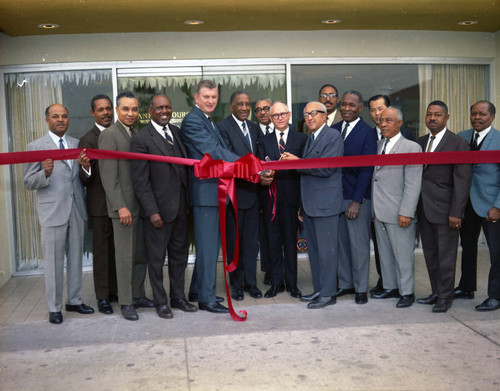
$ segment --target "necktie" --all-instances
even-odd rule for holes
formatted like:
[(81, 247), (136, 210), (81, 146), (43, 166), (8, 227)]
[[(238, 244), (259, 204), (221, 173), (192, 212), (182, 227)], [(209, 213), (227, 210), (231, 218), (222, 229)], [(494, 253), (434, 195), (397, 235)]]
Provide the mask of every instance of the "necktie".
[(279, 141), (280, 153), (283, 153), (285, 150), (286, 145), (283, 137), (284, 136), (284, 132), (280, 132), (280, 139)]
[(426, 152), (431, 152), (432, 150), (432, 148), (433, 142), (436, 137), (437, 136), (431, 136), (430, 139), (430, 141), (428, 146), (426, 150)]
[(386, 154), (386, 147), (389, 142), (389, 139), (386, 139), (384, 143), (383, 149), (381, 153), (382, 155)]
[(208, 118), (210, 122), (211, 123), (213, 128), (216, 129), (215, 125), (211, 117), (209, 116)]
[(342, 131), (341, 136), (343, 140), (345, 139), (348, 127), (349, 127), (349, 123), (346, 122), (343, 130)]
[(270, 127), (268, 124), (265, 129), (266, 129), (265, 135), (268, 135), (270, 132)]
[(383, 140), (385, 138), (382, 134), (380, 136), (380, 140)]
[(479, 133), (477, 132), (475, 132), (471, 150), (478, 150), (478, 143)]
[(243, 133), (245, 137), (250, 148), (251, 151), (252, 149), (251, 141), (248, 129), (246, 127), (246, 123), (244, 122), (242, 122), (242, 125)]
[(63, 140), (64, 139), (60, 138), (59, 143), (59, 148), (61, 149), (65, 149), (64, 145)]
[(165, 132), (165, 137), (167, 141), (170, 145), (174, 145), (173, 139), (172, 138), (169, 134), (168, 132), (168, 128), (166, 124), (163, 128), (164, 134)]

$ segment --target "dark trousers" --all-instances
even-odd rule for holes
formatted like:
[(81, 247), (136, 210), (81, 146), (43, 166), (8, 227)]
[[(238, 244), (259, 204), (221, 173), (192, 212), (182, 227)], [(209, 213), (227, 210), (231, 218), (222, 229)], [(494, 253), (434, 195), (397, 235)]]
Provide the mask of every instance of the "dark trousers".
[(375, 227), (373, 219), (371, 222), (371, 235), (373, 242), (374, 248), (375, 262), (377, 273), (379, 277), (379, 278), (377, 282), (377, 286), (383, 287), (382, 271), (381, 270), (380, 258), (379, 254), (378, 245), (376, 238)]
[(186, 192), (183, 187), (180, 196), (179, 208), (176, 218), (171, 222), (164, 222), (161, 229), (155, 229), (146, 217), (144, 223), (144, 228), (149, 277), (153, 293), (155, 305), (168, 304), (168, 299), (163, 282), (163, 268), (166, 254), (168, 253), (168, 270), (170, 286), (170, 295), (171, 299), (180, 299), (184, 298), (185, 276), (185, 271), (187, 264), (189, 252), (188, 234), (187, 227), (187, 215)]
[(117, 286), (113, 232), (112, 220), (107, 216), (89, 216), (92, 229), (93, 249), (93, 271), (94, 287), (97, 300), (109, 299), (110, 294), (117, 295)]
[(266, 273), (270, 273), (270, 263), (269, 246), (266, 233), (266, 226), (264, 208), (260, 207), (259, 214), (259, 241), (260, 263), (260, 270)]

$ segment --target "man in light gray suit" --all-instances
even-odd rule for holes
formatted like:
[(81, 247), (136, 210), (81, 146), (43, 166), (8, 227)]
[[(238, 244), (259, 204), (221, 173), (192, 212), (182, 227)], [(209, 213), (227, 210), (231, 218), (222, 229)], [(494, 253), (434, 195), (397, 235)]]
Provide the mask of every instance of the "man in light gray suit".
[[(45, 263), (45, 278), (46, 298), (49, 310), (49, 321), (54, 324), (59, 324), (63, 322), (61, 310), (62, 304), (64, 269), (64, 258), (67, 257), (67, 286), (68, 294), (66, 310), (87, 314), (94, 313), (93, 309), (83, 303), (81, 298), (82, 266), (84, 227), (87, 216), (85, 205), (83, 188), (79, 178), (79, 166), (74, 160), (64, 160), (54, 161), (50, 158), (40, 162), (28, 163), (25, 168), (24, 185), (29, 190), (37, 190), (38, 214), (41, 227), (42, 250)], [(65, 135), (69, 124), (68, 110), (60, 104), (54, 104), (46, 108), (45, 114), (49, 132), (44, 136), (28, 144), (27, 151), (78, 148), (78, 140)], [(83, 150), (77, 160), (87, 170), (90, 166), (90, 162)]]
[[(401, 297), (395, 307), (402, 308), (411, 306), (415, 302), (414, 289), (414, 248), (416, 228), (415, 214), (421, 188), (422, 165), (402, 165), (398, 166), (376, 166), (372, 179), (372, 209), (379, 252), (384, 290), (372, 293), (372, 298), (377, 299)], [(384, 138), (378, 141), (378, 154), (411, 153), (417, 153), (422, 150), (418, 144), (403, 137), (400, 131), (403, 121), (402, 113), (398, 109), (390, 107), (383, 111), (380, 117), (380, 129)]]
[[(302, 297), (301, 301), (309, 302), (307, 308), (312, 309), (317, 309), (336, 304), (337, 278), (338, 243), (339, 216), (344, 210), (344, 203), (342, 189), (342, 172), (340, 168), (323, 168), (319, 169), (307, 169), (299, 170), (301, 177), (301, 200), (302, 204), (301, 213), (307, 235), (309, 257), (313, 281), (314, 293)], [(322, 103), (316, 102), (309, 102), (304, 109), (304, 116), (306, 124), (312, 132), (305, 146), (303, 155), (303, 159), (333, 157), (343, 156), (343, 143), (340, 133), (326, 125), (327, 115), (326, 107)], [(283, 152), (283, 160), (297, 159), (297, 157), (288, 152)]]

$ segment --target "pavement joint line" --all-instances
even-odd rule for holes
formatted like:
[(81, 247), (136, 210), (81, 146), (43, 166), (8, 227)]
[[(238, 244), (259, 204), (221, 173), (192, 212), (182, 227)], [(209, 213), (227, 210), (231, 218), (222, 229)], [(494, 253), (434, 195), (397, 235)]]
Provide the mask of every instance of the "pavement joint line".
[(481, 333), (465, 323), (465, 322), (460, 320), (454, 316), (450, 314), (451, 317), (464, 326), (470, 330), (484, 338), (498, 347), (500, 347), (500, 343), (497, 342), (493, 340), (486, 335)]
[(191, 389), (190, 384), (191, 386), (191, 382), (189, 368), (189, 357), (187, 343), (187, 339), (185, 335), (183, 337), (184, 345), (184, 349), (186, 364), (186, 379), (188, 391), (192, 390)]

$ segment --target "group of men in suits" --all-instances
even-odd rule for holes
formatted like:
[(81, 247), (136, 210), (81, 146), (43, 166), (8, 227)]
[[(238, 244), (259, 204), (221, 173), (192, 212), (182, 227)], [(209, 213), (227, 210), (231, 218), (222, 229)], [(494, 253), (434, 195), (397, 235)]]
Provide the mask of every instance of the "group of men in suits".
[[(500, 169), (498, 164), (440, 164), (263, 171), (259, 184), (236, 180), (238, 222), (232, 206), (227, 207), (228, 260), (235, 258), (235, 240), (239, 240), (239, 265), (230, 275), (232, 299), (242, 300), (246, 291), (255, 299), (263, 296), (257, 285), (256, 272), (259, 247), (265, 284), (271, 285), (264, 295), (268, 299), (286, 290), (315, 309), (335, 304), (338, 296), (354, 294), (357, 305), (367, 303), (370, 250), (370, 225), (374, 233), (381, 278), (371, 293), (374, 299), (399, 298), (396, 308), (410, 307), (415, 300), (413, 288), (414, 249), (417, 219), (433, 293), (417, 302), (433, 305), (433, 312), (447, 312), (454, 298), (473, 299), (476, 282), (477, 242), (481, 226), (485, 233), (491, 260), (487, 300), (475, 308), (483, 312), (500, 308), (500, 248), (497, 222), (500, 218)], [(93, 234), (94, 283), (99, 312), (113, 314), (112, 301), (119, 301), (124, 319), (138, 320), (137, 307), (155, 308), (159, 318), (173, 318), (171, 307), (187, 312), (202, 310), (227, 314), (228, 308), (221, 304), (224, 299), (215, 295), (216, 267), (220, 244), (217, 179), (198, 180), (186, 166), (150, 160), (105, 159), (91, 162), (83, 150), (76, 162), (47, 160), (26, 165), (25, 187), (37, 191), (45, 266), (47, 300), (52, 324), (62, 323), (62, 289), (64, 256), (68, 266), (68, 298), (65, 310), (86, 314), (95, 312), (81, 301), (81, 268), (84, 224), (88, 213)], [(232, 162), (250, 153), (266, 161), (380, 154), (500, 149), (500, 132), (492, 127), (496, 108), (488, 101), (479, 101), (471, 107), (472, 128), (456, 135), (445, 127), (449, 117), (447, 105), (437, 100), (427, 106), (426, 125), (430, 133), (414, 142), (410, 133), (402, 128), (403, 117), (386, 96), (376, 95), (369, 100), (370, 113), (376, 126), (372, 129), (360, 116), (365, 104), (359, 91), (347, 90), (339, 101), (338, 90), (330, 83), (321, 87), (317, 101), (309, 102), (304, 109), (304, 124), (297, 131), (290, 123), (291, 114), (286, 104), (263, 99), (256, 101), (254, 112), (258, 124), (250, 121), (251, 99), (246, 91), (235, 91), (230, 98), (231, 115), (215, 125), (211, 116), (218, 103), (218, 86), (211, 80), (202, 80), (194, 95), (196, 105), (183, 121), (180, 129), (169, 123), (172, 116), (171, 100), (164, 94), (153, 94), (148, 108), (151, 121), (137, 133), (133, 127), (139, 115), (139, 100), (129, 91), (116, 96), (117, 121), (113, 123), (112, 101), (105, 94), (94, 97), (90, 103), (95, 125), (80, 141), (79, 147), (199, 159), (208, 153), (213, 158)], [(28, 145), (28, 150), (75, 148), (78, 141), (65, 135), (70, 120), (66, 107), (54, 103), (45, 110), (49, 133)], [(304, 296), (297, 286), (297, 258), (296, 241), (300, 218), (307, 236), (314, 292)], [(193, 211), (196, 260), (187, 301), (184, 290), (184, 277), (188, 256), (187, 215), (190, 203)], [(453, 287), (459, 234), (462, 247), (462, 277), (458, 288)], [(167, 253), (170, 288), (170, 304), (163, 283), (163, 266)], [(154, 300), (145, 297), (144, 283), (148, 271)], [(88, 188), (86, 208), (82, 183)]]

